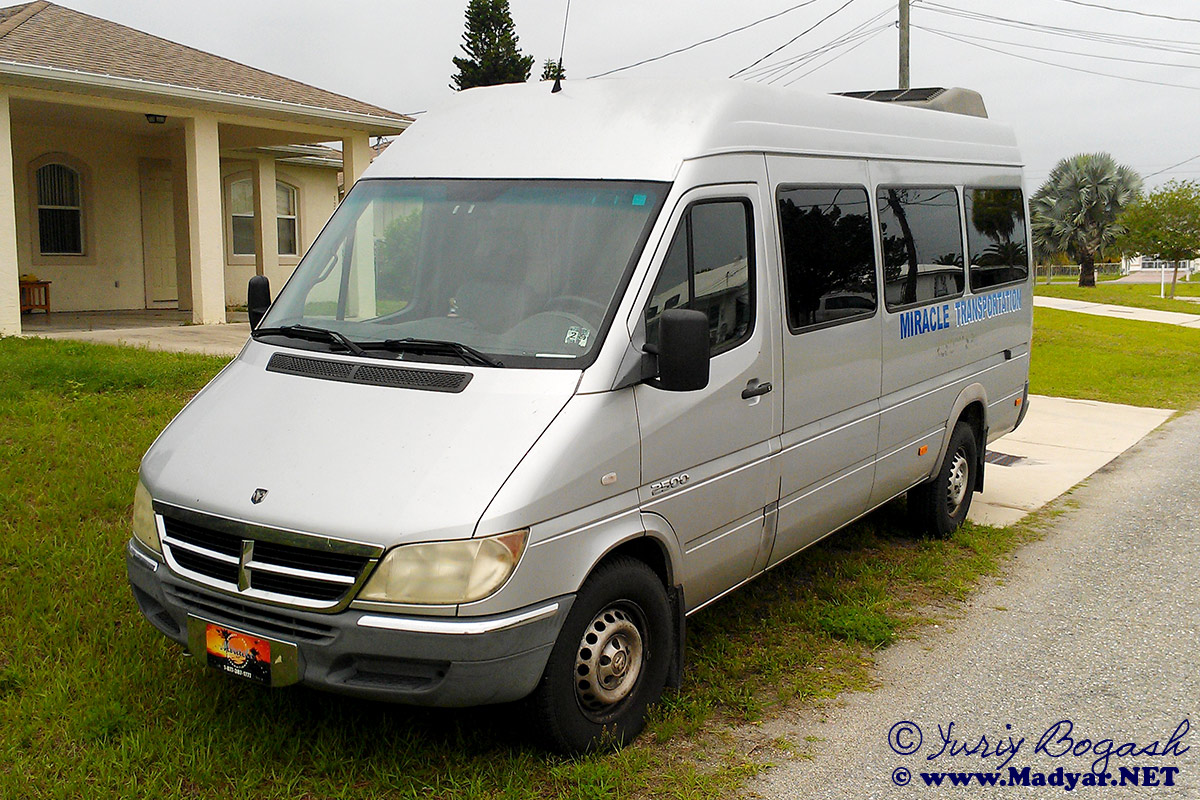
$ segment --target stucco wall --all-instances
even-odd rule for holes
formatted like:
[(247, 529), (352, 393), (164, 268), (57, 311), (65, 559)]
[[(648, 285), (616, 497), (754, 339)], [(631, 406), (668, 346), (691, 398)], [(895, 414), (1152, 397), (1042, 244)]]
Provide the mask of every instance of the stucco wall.
[[(269, 274), (273, 296), (278, 293), (299, 262), (299, 257), (305, 253), (336, 208), (338, 201), (337, 170), (276, 163), (276, 179), (297, 188), (299, 256), (279, 256), (279, 269), (273, 274)], [(228, 205), (228, 183), (232, 180), (251, 177), (251, 167), (248, 162), (222, 159), (222, 189), (226, 261), (225, 278), (227, 305), (245, 304), (248, 280), (256, 273), (255, 260), (252, 256), (233, 256), (232, 249)]]
[[(190, 308), (187, 260), (186, 172), (182, 164), (182, 142), (167, 136), (141, 137), (108, 129), (15, 123), (12, 133), (19, 274), (34, 273), (39, 279), (52, 281), (51, 294), (53, 311), (139, 309), (147, 307), (142, 235), (140, 159), (161, 159), (174, 161), (177, 260), (180, 267), (179, 296), (181, 308)], [(79, 169), (83, 177), (85, 241), (85, 256), (43, 256), (37, 253), (33, 169), (43, 156), (61, 154), (66, 162)], [(298, 189), (299, 244), (302, 255), (338, 205), (336, 170), (277, 164), (277, 178)], [(234, 257), (229, 243), (227, 208), (223, 224), (224, 235), (226, 304), (244, 304), (248, 278), (255, 274), (254, 257)], [(222, 203), (228, 202), (225, 186), (227, 178), (250, 171), (248, 162), (222, 158)], [(272, 290), (277, 292), (298, 263), (298, 257), (281, 257), (279, 270), (271, 276)]]
[[(13, 125), (15, 200), (20, 274), (33, 273), (40, 279), (52, 281), (51, 296), (53, 310), (99, 310), (144, 308), (145, 300), (140, 207), (139, 156), (160, 154), (163, 143), (105, 130), (31, 125)], [(36, 255), (35, 196), (31, 166), (40, 156), (60, 152), (82, 167), (87, 251), (83, 257)]]

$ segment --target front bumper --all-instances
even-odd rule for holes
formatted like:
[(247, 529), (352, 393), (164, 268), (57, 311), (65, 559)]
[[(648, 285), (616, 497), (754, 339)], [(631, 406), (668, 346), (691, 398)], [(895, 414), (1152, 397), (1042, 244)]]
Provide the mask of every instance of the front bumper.
[(420, 705), (456, 707), (508, 702), (527, 696), (537, 685), (574, 597), (569, 595), (493, 617), (405, 617), (348, 609), (334, 615), (267, 606), (222, 594), (173, 575), (164, 563), (150, 556), (131, 540), (127, 549), (127, 572), (138, 607), (156, 629), (185, 647), (189, 646), (189, 618), (198, 618), (295, 647), (295, 679), (308, 686), (354, 696)]

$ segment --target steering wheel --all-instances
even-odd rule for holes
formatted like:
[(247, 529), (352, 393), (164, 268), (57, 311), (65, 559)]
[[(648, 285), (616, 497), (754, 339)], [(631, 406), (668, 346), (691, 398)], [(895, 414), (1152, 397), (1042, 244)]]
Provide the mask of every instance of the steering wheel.
[(545, 308), (548, 310), (564, 306), (591, 309), (597, 311), (597, 319), (602, 319), (607, 309), (604, 305), (596, 301), (586, 297), (577, 295), (562, 295), (551, 299), (547, 302)]

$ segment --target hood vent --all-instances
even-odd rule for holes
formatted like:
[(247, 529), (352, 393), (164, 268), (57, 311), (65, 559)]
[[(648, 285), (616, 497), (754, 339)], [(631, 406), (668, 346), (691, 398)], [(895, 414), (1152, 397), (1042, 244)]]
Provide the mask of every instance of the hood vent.
[(470, 373), (448, 372), (400, 367), (380, 366), (298, 356), (282, 353), (275, 353), (266, 365), (268, 371), (327, 380), (367, 385), (441, 392), (458, 393), (464, 390), (473, 377)]

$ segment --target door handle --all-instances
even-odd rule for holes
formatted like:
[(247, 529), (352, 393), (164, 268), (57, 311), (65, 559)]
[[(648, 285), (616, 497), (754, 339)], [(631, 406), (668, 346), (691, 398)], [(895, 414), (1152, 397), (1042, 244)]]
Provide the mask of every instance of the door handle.
[(763, 395), (772, 391), (773, 387), (770, 382), (760, 382), (756, 379), (751, 379), (741, 394), (742, 399), (749, 399)]

